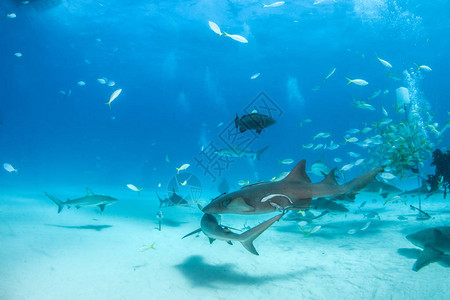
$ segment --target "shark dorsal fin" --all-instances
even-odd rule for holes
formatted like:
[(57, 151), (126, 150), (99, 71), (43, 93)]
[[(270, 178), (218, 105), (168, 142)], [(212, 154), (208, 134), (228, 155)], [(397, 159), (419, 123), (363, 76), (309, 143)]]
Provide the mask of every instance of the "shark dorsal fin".
[(338, 182), (336, 180), (336, 176), (335, 174), (336, 168), (333, 168), (327, 176), (320, 182), (321, 184), (338, 185)]
[(289, 174), (283, 181), (299, 181), (305, 183), (311, 183), (311, 181), (306, 172), (305, 168), (306, 164), (306, 160), (301, 160), (293, 169)]
[(86, 195), (89, 196), (94, 196), (94, 194), (87, 186), (86, 191)]

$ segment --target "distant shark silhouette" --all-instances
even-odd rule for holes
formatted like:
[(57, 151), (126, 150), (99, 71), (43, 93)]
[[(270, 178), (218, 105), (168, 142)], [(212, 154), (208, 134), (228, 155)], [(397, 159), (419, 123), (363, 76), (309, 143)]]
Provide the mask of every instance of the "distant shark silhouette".
[(109, 196), (99, 195), (95, 195), (88, 187), (86, 190), (86, 196), (72, 200), (69, 199), (65, 202), (62, 201), (46, 193), (44, 194), (48, 197), (58, 206), (58, 213), (60, 213), (64, 206), (70, 207), (74, 205), (77, 209), (81, 207), (87, 207), (98, 206), (102, 212), (104, 210), (106, 205), (110, 205), (118, 201), (116, 199)]
[(338, 185), (335, 176), (335, 169), (332, 170), (323, 181), (313, 184), (306, 173), (305, 169), (306, 161), (302, 159), (294, 168), (287, 177), (280, 181), (276, 182), (266, 182), (253, 184), (231, 193), (222, 195), (212, 200), (208, 205), (203, 208), (203, 212), (207, 214), (260, 214), (273, 212), (277, 210), (298, 209), (308, 209), (312, 198), (331, 196), (334, 197), (347, 197), (354, 199), (356, 193), (362, 189), (368, 184), (373, 181), (377, 174), (383, 171), (384, 167), (379, 167), (362, 175), (343, 185)]
[(217, 239), (225, 241), (232, 245), (232, 241), (239, 241), (251, 254), (259, 255), (254, 246), (253, 243), (254, 240), (274, 223), (280, 219), (284, 214), (280, 214), (256, 226), (241, 234), (237, 234), (233, 232), (227, 227), (220, 225), (219, 221), (216, 216), (208, 214), (204, 214), (201, 220), (201, 228), (194, 231), (184, 236), (183, 238), (199, 232), (203, 232), (209, 239), (210, 243)]
[(423, 249), (422, 253), (420, 255), (414, 265), (413, 268), (414, 271), (418, 271), (422, 268), (433, 262), (436, 262), (442, 258), (442, 257), (450, 254), (450, 226), (444, 227), (436, 227), (423, 230), (406, 236), (407, 239), (416, 246)]
[(176, 193), (174, 187), (172, 191), (172, 196), (168, 197), (170, 198), (161, 199), (157, 192), (157, 196), (160, 202), (160, 204), (159, 208), (170, 207), (177, 206), (186, 207), (184, 206), (189, 206), (189, 203), (183, 198), (177, 194)]
[(389, 194), (390, 195), (394, 195), (402, 193), (402, 190), (394, 186), (384, 182), (380, 181), (375, 178), (373, 181), (368, 184), (365, 188), (361, 190), (361, 193), (375, 193), (383, 197), (383, 198), (387, 198)]
[(414, 189), (406, 191), (400, 194), (400, 196), (415, 197), (421, 195), (425, 195), (425, 199), (437, 194), (444, 194), (444, 191), (443, 191), (439, 189), (431, 191), (429, 189), (427, 185), (423, 179), (421, 187)]

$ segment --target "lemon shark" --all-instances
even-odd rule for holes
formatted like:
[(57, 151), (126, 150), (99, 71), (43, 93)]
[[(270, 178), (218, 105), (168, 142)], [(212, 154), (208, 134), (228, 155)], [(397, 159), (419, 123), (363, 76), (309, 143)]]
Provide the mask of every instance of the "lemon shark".
[(203, 232), (209, 239), (210, 243), (214, 242), (216, 239), (225, 241), (232, 245), (232, 241), (237, 241), (241, 243), (249, 252), (255, 255), (259, 255), (254, 246), (253, 243), (254, 240), (274, 223), (280, 219), (284, 214), (280, 214), (256, 226), (241, 234), (237, 234), (233, 232), (227, 227), (220, 224), (219, 220), (220, 216), (216, 216), (209, 214), (204, 214), (201, 220), (201, 228), (194, 231), (184, 236), (183, 238), (194, 234), (199, 232)]
[(329, 173), (324, 180), (318, 183), (312, 183), (305, 170), (306, 161), (302, 159), (293, 169), (285, 179), (275, 182), (266, 182), (258, 183), (244, 187), (242, 189), (226, 194), (221, 195), (211, 201), (202, 211), (207, 214), (260, 214), (273, 212), (278, 210), (297, 209), (308, 209), (312, 198), (325, 197), (347, 197), (353, 199), (358, 192), (374, 180), (378, 173), (383, 171), (385, 167), (379, 167), (364, 174), (344, 184), (340, 185), (336, 182), (335, 174), (336, 168)]
[(104, 210), (106, 205), (109, 205), (114, 203), (118, 200), (109, 196), (99, 195), (95, 195), (88, 187), (86, 190), (86, 196), (72, 200), (68, 199), (64, 202), (46, 193), (44, 194), (48, 197), (58, 206), (58, 213), (60, 213), (64, 206), (70, 207), (73, 206), (77, 208), (83, 207), (87, 207), (98, 206), (102, 212)]
[(415, 233), (406, 236), (406, 240), (407, 239), (416, 246), (423, 250), (414, 265), (412, 270), (417, 271), (431, 263), (439, 260), (443, 257), (450, 254), (450, 229), (449, 225), (444, 227), (437, 227), (425, 229)]

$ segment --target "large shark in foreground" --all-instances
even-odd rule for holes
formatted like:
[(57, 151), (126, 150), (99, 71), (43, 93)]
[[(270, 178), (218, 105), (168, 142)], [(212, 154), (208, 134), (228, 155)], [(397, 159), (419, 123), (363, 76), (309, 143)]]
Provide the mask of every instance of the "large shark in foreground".
[(305, 169), (306, 161), (302, 159), (294, 168), (287, 177), (280, 181), (276, 182), (266, 182), (250, 185), (231, 193), (222, 195), (212, 200), (211, 203), (203, 208), (203, 212), (207, 214), (260, 214), (273, 212), (277, 210), (296, 209), (308, 209), (312, 198), (323, 197), (347, 197), (354, 199), (355, 195), (368, 184), (373, 181), (377, 174), (383, 171), (384, 167), (379, 167), (362, 175), (343, 185), (338, 185), (335, 178), (335, 169), (333, 169), (323, 181), (313, 184), (306, 173)]
[(436, 227), (423, 230), (406, 236), (407, 239), (416, 246), (423, 249), (422, 253), (420, 255), (414, 265), (412, 270), (417, 271), (431, 263), (440, 260), (442, 256), (450, 254), (450, 226), (444, 227)]
[(234, 233), (228, 228), (220, 224), (216, 216), (208, 214), (204, 214), (201, 220), (201, 228), (194, 231), (184, 236), (183, 238), (202, 231), (209, 239), (211, 244), (216, 239), (225, 241), (232, 245), (231, 241), (237, 241), (241, 243), (248, 251), (255, 255), (259, 255), (254, 246), (253, 241), (268, 228), (274, 223), (280, 219), (284, 214), (280, 214), (266, 221), (243, 233), (239, 234)]
[(88, 187), (87, 190), (86, 196), (72, 200), (69, 199), (65, 202), (62, 201), (46, 193), (44, 194), (48, 197), (58, 206), (58, 213), (60, 213), (65, 205), (69, 207), (74, 206), (78, 209), (81, 207), (87, 207), (98, 206), (102, 212), (106, 205), (110, 205), (117, 201), (117, 199), (108, 196), (100, 195), (95, 195)]

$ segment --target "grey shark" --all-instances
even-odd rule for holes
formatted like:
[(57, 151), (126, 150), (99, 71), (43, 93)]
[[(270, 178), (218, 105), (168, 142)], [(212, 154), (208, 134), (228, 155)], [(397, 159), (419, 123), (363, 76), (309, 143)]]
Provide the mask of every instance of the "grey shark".
[(201, 220), (201, 228), (194, 231), (184, 236), (183, 238), (199, 232), (203, 232), (209, 239), (210, 243), (217, 239), (225, 241), (232, 245), (232, 241), (239, 241), (251, 254), (259, 255), (254, 246), (253, 243), (254, 240), (274, 223), (280, 219), (284, 214), (280, 214), (256, 226), (241, 234), (237, 234), (233, 232), (226, 226), (220, 225), (219, 221), (216, 216), (209, 214), (204, 214)]
[(383, 171), (384, 167), (379, 167), (362, 175), (343, 185), (338, 185), (335, 176), (335, 169), (332, 170), (323, 181), (313, 184), (306, 173), (305, 169), (306, 161), (302, 159), (294, 168), (287, 177), (280, 181), (259, 183), (247, 186), (239, 190), (227, 194), (221, 195), (211, 201), (208, 205), (203, 208), (203, 212), (207, 214), (260, 214), (273, 212), (278, 210), (295, 209), (308, 209), (312, 198), (325, 197), (348, 197), (354, 200), (355, 194), (376, 178), (377, 174)]
[(169, 198), (161, 199), (157, 192), (157, 196), (160, 202), (160, 204), (159, 208), (170, 207), (177, 206), (184, 207), (189, 206), (189, 203), (182, 197), (176, 194), (174, 187), (172, 193), (173, 194)]
[(87, 189), (86, 196), (72, 200), (69, 199), (65, 202), (62, 201), (46, 193), (44, 194), (48, 197), (58, 206), (58, 213), (60, 213), (64, 206), (70, 207), (73, 206), (77, 208), (83, 207), (87, 207), (98, 206), (102, 212), (105, 208), (105, 206), (115, 203), (118, 200), (109, 196), (99, 195), (95, 195), (88, 187)]
[(386, 198), (390, 195), (395, 195), (399, 194), (403, 192), (402, 190), (394, 186), (384, 182), (374, 179), (373, 181), (368, 184), (365, 188), (361, 190), (361, 193), (369, 193), (373, 194), (374, 193)]
[(422, 186), (419, 188), (414, 189), (406, 191), (400, 194), (400, 196), (413, 197), (415, 197), (421, 195), (425, 195), (425, 199), (437, 194), (442, 194), (445, 192), (439, 189), (431, 191), (429, 189), (425, 181), (422, 181)]
[(433, 262), (440, 260), (442, 256), (450, 254), (450, 226), (444, 227), (436, 227), (423, 230), (406, 236), (407, 239), (416, 246), (423, 249), (422, 253), (420, 255), (414, 265), (413, 268), (414, 271), (418, 271), (422, 268)]
[(227, 157), (240, 158), (244, 158), (246, 157), (251, 158), (254, 160), (260, 160), (260, 157), (263, 152), (268, 149), (268, 146), (267, 146), (255, 152), (250, 150), (243, 149), (239, 149), (238, 147), (223, 149), (219, 149), (215, 151), (216, 154), (220, 156)]

